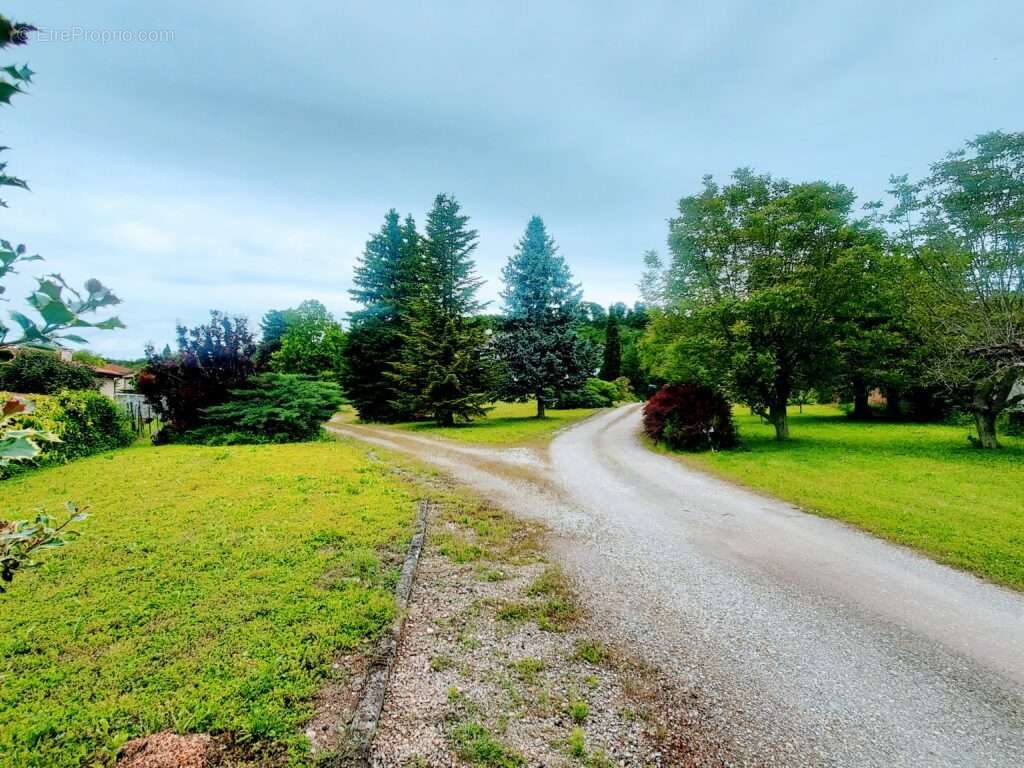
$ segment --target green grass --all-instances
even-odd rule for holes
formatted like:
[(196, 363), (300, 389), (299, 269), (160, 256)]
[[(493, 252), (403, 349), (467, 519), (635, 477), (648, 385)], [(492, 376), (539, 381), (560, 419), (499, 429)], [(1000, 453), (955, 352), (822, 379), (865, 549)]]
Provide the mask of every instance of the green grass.
[(82, 526), (83, 536), (63, 551), (48, 552), (44, 569), (20, 573), (0, 602), (0, 748), (5, 764), (34, 768), (110, 764), (118, 747), (129, 738), (161, 730), (229, 733), (246, 753), (278, 756), (294, 766), (309, 763), (302, 725), (312, 715), (312, 699), (337, 655), (375, 637), (392, 620), (396, 569), (380, 559), (388, 551), (404, 551), (414, 515), (415, 488), (391, 476), (353, 444), (324, 442), (294, 445), (229, 447), (133, 447), (18, 477), (2, 484), (5, 516), (28, 517), (39, 503), (55, 511), (69, 498), (91, 506), (92, 517)]
[(518, 444), (548, 439), (558, 430), (595, 413), (597, 409), (547, 410), (545, 419), (536, 419), (536, 401), (523, 403), (498, 402), (486, 417), (466, 423), (459, 423), (452, 427), (442, 427), (432, 422), (409, 422), (397, 424), (392, 426), (413, 432), (468, 442), (492, 444)]
[(1024, 589), (1024, 439), (1003, 436), (1004, 450), (986, 451), (973, 448), (967, 442), (968, 427), (851, 421), (835, 407), (811, 406), (791, 414), (791, 442), (784, 444), (775, 443), (771, 426), (761, 424), (758, 418), (736, 410), (744, 450), (711, 454), (685, 455), (687, 463), (794, 503), (817, 514), (849, 522), (883, 538), (915, 548), (937, 560), (1018, 589)]

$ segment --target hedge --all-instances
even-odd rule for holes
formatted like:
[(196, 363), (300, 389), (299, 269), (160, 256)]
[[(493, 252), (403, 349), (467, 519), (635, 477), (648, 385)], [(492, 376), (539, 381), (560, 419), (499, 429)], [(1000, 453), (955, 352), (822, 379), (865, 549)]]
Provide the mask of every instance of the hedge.
[(30, 464), (11, 464), (0, 468), (0, 480), (32, 466), (60, 464), (103, 451), (127, 446), (133, 442), (135, 437), (126, 413), (118, 404), (97, 392), (64, 390), (54, 395), (32, 395), (33, 411), (19, 416), (16, 422), (21, 426), (54, 433), (60, 438), (60, 442), (41, 442), (42, 454)]

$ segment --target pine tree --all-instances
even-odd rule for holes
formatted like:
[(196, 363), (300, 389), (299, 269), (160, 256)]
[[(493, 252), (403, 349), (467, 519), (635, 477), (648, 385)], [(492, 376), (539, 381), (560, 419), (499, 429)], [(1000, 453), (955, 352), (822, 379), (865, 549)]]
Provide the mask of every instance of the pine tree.
[(606, 323), (603, 362), (600, 373), (600, 378), (610, 382), (621, 376), (621, 360), (622, 354), (618, 318), (615, 312), (609, 312)]
[(580, 308), (581, 292), (578, 284), (573, 283), (571, 273), (540, 217), (533, 216), (502, 273), (506, 285), (501, 294), (505, 304), (506, 319), (494, 345), (504, 368), (504, 380), (500, 388), (501, 397), (513, 400), (536, 398), (538, 419), (545, 416), (545, 401), (553, 393), (582, 386), (594, 364), (593, 349), (576, 334)]
[(398, 213), (393, 209), (386, 214), (384, 224), (367, 242), (362, 256), (355, 269), (354, 287), (349, 294), (365, 308), (350, 314), (351, 326), (346, 340), (342, 381), (347, 395), (364, 421), (394, 421), (412, 417), (412, 412), (396, 406), (401, 399), (391, 376), (393, 363), (401, 358), (404, 336), (409, 330), (408, 317), (412, 309), (412, 301), (419, 293), (420, 269), (420, 238), (411, 215), (401, 222)]
[(468, 228), (468, 217), (460, 213), (460, 206), (451, 196), (437, 195), (427, 219), (421, 250), (419, 293), (412, 302), (400, 360), (394, 364), (390, 377), (397, 392), (394, 407), (432, 418), (442, 425), (453, 425), (456, 419), (468, 420), (486, 413), (485, 405), (491, 397), (492, 371), (487, 333), (482, 319), (474, 316), (485, 307), (475, 296), (483, 281), (476, 276), (472, 256), (477, 244), (477, 231)]

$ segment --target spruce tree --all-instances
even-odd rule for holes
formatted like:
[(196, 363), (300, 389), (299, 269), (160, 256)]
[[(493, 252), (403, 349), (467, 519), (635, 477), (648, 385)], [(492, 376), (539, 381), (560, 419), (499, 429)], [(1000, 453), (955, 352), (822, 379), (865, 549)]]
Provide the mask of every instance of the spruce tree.
[(599, 377), (607, 381), (613, 381), (621, 375), (621, 362), (622, 354), (618, 318), (615, 312), (610, 312), (606, 322), (603, 361)]
[(503, 381), (498, 393), (505, 399), (520, 400), (536, 398), (538, 419), (545, 416), (545, 400), (554, 393), (582, 386), (594, 365), (593, 349), (576, 334), (580, 308), (581, 292), (578, 284), (573, 283), (571, 273), (540, 217), (533, 216), (502, 273), (505, 285), (501, 294), (505, 305), (506, 318), (496, 340), (496, 350), (503, 367)]
[(349, 294), (364, 307), (350, 315), (350, 329), (346, 340), (342, 381), (346, 394), (364, 421), (394, 421), (412, 417), (412, 412), (397, 405), (401, 399), (391, 376), (393, 364), (400, 360), (413, 299), (419, 293), (420, 267), (420, 240), (414, 220), (408, 215), (403, 223), (394, 208), (386, 214), (380, 230), (369, 238), (354, 274), (354, 285)]
[(407, 330), (402, 336), (401, 360), (394, 364), (390, 378), (396, 391), (395, 408), (435, 419), (440, 424), (450, 426), (458, 419), (467, 420), (486, 414), (485, 404), (490, 400), (493, 373), (486, 329), (482, 319), (476, 316), (486, 306), (475, 297), (483, 281), (477, 277), (472, 256), (477, 244), (477, 232), (468, 227), (468, 217), (460, 213), (460, 206), (453, 197), (442, 194), (437, 196), (427, 219), (421, 249), (419, 293), (411, 303)]

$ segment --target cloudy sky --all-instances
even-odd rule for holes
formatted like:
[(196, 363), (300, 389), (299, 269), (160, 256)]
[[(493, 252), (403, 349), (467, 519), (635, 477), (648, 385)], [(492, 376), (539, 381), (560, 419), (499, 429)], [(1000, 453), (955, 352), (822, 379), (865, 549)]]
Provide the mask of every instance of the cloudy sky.
[(128, 330), (93, 335), (92, 348), (110, 356), (135, 357), (146, 341), (169, 341), (176, 321), (195, 325), (214, 307), (258, 317), (266, 310), (317, 297), (341, 317), (351, 306), (347, 296), (353, 262), (389, 206), (422, 218), (437, 191), (455, 193), (481, 235), (478, 259), (488, 298), (497, 296), (499, 270), (531, 214), (542, 214), (591, 301), (634, 300), (643, 250), (664, 247), (666, 224), (679, 197), (697, 190), (702, 174), (723, 175), (744, 164), (796, 180), (821, 178), (850, 184), (865, 201), (882, 198), (890, 173), (922, 174), (929, 162), (981, 131), (1024, 129), (1024, 47), (1019, 40), (1024, 18), (1019, 0), (960, 2), (596, 2), (270, 2), (95, 0), (10, 0), (1, 12), (43, 29), (28, 48), (8, 50), (5, 63), (27, 61), (38, 72), (32, 92), (4, 110), (0, 133), (13, 172), (28, 178), (32, 193), (10, 192), (0, 236), (27, 244), (75, 282), (96, 275), (118, 291)]

